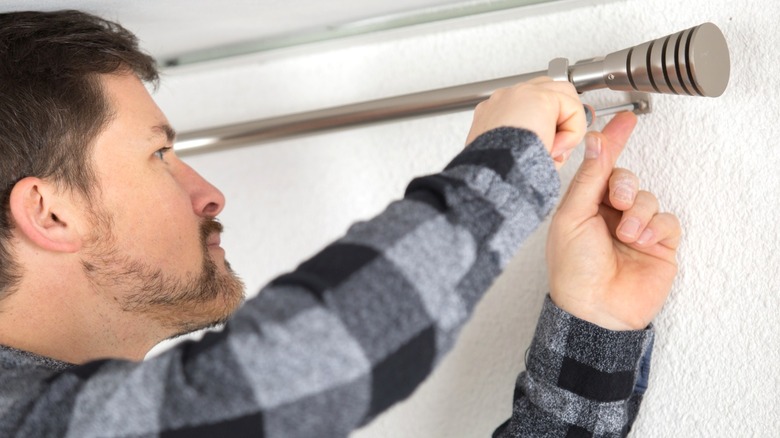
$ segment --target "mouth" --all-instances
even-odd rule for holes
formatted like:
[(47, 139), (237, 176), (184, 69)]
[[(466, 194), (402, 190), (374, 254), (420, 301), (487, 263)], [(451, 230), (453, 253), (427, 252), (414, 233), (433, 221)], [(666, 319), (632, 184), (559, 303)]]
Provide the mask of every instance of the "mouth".
[(200, 227), (201, 238), (207, 249), (220, 249), (221, 240), (220, 236), (223, 229), (221, 224), (212, 218), (203, 222)]
[(219, 247), (221, 243), (220, 233), (213, 233), (208, 237), (206, 241), (206, 245), (209, 247)]

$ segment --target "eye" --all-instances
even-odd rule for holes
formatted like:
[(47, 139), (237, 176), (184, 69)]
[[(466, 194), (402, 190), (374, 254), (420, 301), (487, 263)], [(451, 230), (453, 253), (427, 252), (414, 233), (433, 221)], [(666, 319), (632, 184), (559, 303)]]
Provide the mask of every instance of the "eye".
[(162, 161), (164, 161), (165, 155), (167, 153), (173, 148), (171, 147), (164, 147), (154, 152), (154, 155), (160, 159)]

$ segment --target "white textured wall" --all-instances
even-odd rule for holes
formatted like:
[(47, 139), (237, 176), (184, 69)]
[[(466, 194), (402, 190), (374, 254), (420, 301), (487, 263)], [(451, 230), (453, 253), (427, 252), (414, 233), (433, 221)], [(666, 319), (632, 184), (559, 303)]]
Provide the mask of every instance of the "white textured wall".
[[(658, 330), (650, 388), (633, 435), (639, 437), (711, 437), (778, 436), (780, 377), (780, 284), (779, 199), (780, 35), (777, 30), (780, 6), (776, 0), (736, 1), (728, 0), (629, 0), (612, 2), (578, 1), (562, 11), (535, 13), (531, 18), (514, 13), (408, 33), (398, 32), (337, 44), (262, 56), (250, 61), (169, 71), (156, 98), (179, 130), (183, 130), (493, 78), (542, 69), (552, 57), (564, 56), (574, 60), (597, 56), (708, 21), (719, 24), (731, 46), (733, 78), (725, 95), (717, 99), (656, 96), (654, 113), (643, 118), (620, 165), (636, 171), (646, 187), (657, 193), (664, 208), (679, 215), (685, 232), (679, 256), (680, 273), (665, 309), (655, 322)], [(233, 264), (253, 291), (302, 260), (345, 231), (351, 222), (371, 216), (399, 195), (412, 177), (440, 169), (462, 146), (471, 116), (466, 112), (278, 142), (268, 145), (190, 157), (186, 160), (224, 191), (229, 202), (222, 218), (227, 228), (223, 241)], [(454, 350), (434, 375), (410, 398), (353, 436), (357, 437), (484, 437), (509, 415), (513, 381), (521, 368), (545, 291), (544, 229), (539, 229), (481, 303)], [(620, 95), (601, 92), (585, 96), (598, 104), (621, 99)], [(576, 163), (564, 170), (564, 181), (570, 180)]]

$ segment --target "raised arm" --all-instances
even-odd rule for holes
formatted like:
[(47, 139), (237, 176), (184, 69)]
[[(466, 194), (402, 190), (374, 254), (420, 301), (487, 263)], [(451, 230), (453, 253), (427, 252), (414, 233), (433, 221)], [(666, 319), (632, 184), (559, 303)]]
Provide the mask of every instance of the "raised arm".
[(521, 244), (554, 207), (560, 185), (550, 151), (565, 157), (585, 130), (582, 108), (571, 85), (540, 80), (501, 92), (477, 110), (468, 148), (456, 157), (443, 172), (412, 181), (404, 198), (370, 221), (356, 224), (341, 238), (290, 273), (279, 278), (237, 312), (222, 332), (207, 334), (201, 342), (189, 342), (144, 363), (108, 360), (55, 371), (42, 359), (5, 350), (1, 354), (11, 371), (1, 373), (0, 436), (343, 436), (374, 418), (379, 412), (409, 395), (448, 351), (472, 309)]

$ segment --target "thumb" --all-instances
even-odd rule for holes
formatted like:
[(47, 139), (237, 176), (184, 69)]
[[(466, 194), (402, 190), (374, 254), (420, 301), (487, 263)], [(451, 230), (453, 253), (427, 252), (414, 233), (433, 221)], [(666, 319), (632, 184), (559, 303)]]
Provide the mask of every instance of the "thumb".
[(597, 132), (589, 132), (585, 137), (585, 150), (584, 159), (569, 187), (568, 191), (560, 207), (559, 213), (572, 220), (579, 223), (596, 215), (608, 188), (609, 180), (617, 160), (637, 122), (636, 116), (632, 113), (621, 113), (614, 117), (601, 133)]

